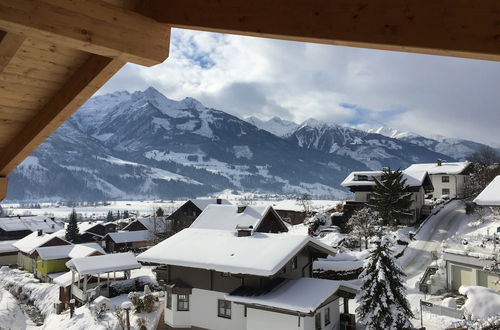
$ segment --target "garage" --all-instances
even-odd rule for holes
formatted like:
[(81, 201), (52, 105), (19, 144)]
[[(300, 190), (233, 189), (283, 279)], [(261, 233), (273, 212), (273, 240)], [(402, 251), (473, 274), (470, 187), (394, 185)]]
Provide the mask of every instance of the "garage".
[(458, 291), (459, 287), (462, 285), (475, 285), (473, 277), (473, 273), (471, 268), (468, 268), (455, 265), (451, 265), (452, 270), (452, 274), (451, 285), (452, 290)]
[(500, 275), (480, 270), (478, 270), (477, 273), (478, 280), (478, 284), (479, 286), (483, 286), (498, 291), (500, 291)]

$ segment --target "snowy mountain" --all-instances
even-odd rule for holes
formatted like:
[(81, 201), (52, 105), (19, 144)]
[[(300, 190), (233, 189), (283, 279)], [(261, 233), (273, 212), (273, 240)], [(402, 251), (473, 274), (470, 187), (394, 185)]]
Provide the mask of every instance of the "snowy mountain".
[[(153, 88), (132, 93), (118, 92), (94, 97), (86, 103), (11, 174), (8, 195), (9, 200), (45, 200), (54, 199), (81, 200), (173, 198), (189, 198), (218, 192), (226, 189), (287, 194), (307, 193), (318, 196), (338, 196), (345, 193), (339, 184), (351, 170), (380, 169), (384, 166), (404, 167), (414, 162), (431, 162), (439, 158), (452, 160), (452, 158), (405, 141), (313, 120), (309, 120), (286, 134), (284, 127), (293, 128), (292, 124), (275, 119), (274, 134), (227, 113), (206, 107), (196, 100), (189, 97), (179, 101), (169, 99)], [(275, 134), (285, 134), (285, 139)]]
[(284, 120), (278, 117), (274, 117), (268, 120), (262, 120), (252, 116), (247, 118), (246, 117), (246, 121), (263, 130), (265, 130), (277, 136), (281, 137), (285, 137), (292, 133), (299, 125), (295, 122)]
[(468, 156), (486, 146), (486, 145), (468, 140), (454, 138), (450, 138), (439, 135), (437, 135), (426, 137), (410, 132), (406, 132), (388, 127), (380, 126), (375, 128), (370, 128), (366, 130), (366, 132), (379, 134), (411, 143), (434, 151), (438, 153), (441, 153), (461, 161), (466, 160)]
[(313, 119), (309, 119), (300, 125), (287, 139), (301, 147), (310, 150), (317, 150), (329, 154), (333, 154), (355, 160), (364, 164), (369, 168), (375, 170), (387, 166), (394, 168), (404, 168), (414, 163), (425, 162), (432, 162), (441, 157), (451, 161), (453, 158), (417, 145), (401, 140), (374, 133), (371, 133), (348, 127), (335, 124), (329, 124), (319, 121)]

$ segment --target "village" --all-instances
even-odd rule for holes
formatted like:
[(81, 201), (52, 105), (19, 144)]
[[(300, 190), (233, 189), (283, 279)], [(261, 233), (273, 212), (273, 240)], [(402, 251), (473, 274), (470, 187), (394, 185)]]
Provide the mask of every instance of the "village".
[[(351, 172), (341, 184), (352, 192), (350, 200), (339, 201), (313, 200), (307, 196), (283, 201), (215, 198), (195, 199), (176, 203), (178, 208), (167, 214), (157, 200), (152, 212), (132, 212), (121, 210), (121, 219), (116, 219), (106, 207), (99, 217), (94, 213), (85, 219), (74, 210), (66, 217), (15, 214), (24, 212), (20, 205), (3, 205), (3, 212), (10, 214), (0, 218), (0, 291), (3, 297), (0, 312), (6, 329), (42, 328), (87, 329), (91, 328), (154, 329), (206, 328), (215, 329), (258, 329), (272, 324), (277, 329), (363, 329), (359, 308), (363, 271), (380, 239), (389, 241), (390, 255), (407, 276), (400, 285), (405, 290), (413, 327), (452, 329), (475, 324), (488, 325), (493, 329), (500, 324), (500, 277), (498, 253), (500, 218), (500, 176), (489, 182), (473, 201), (467, 198), (470, 181), (477, 180), (478, 172), (470, 162), (450, 163), (439, 161), (434, 164), (414, 164), (401, 171), (390, 170)], [(405, 215), (400, 214), (398, 223), (386, 222), (376, 211), (376, 197), (394, 174), (399, 175), (403, 196), (407, 199)], [(48, 214), (51, 208), (36, 208), (38, 212)], [(121, 205), (131, 208), (131, 203)]]

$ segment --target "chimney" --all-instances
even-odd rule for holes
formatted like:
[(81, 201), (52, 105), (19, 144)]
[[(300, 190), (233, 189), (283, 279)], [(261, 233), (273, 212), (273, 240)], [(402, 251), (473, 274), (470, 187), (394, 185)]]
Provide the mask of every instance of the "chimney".
[(237, 213), (243, 213), (245, 211), (246, 207), (247, 206), (238, 206)]
[(40, 228), (37, 232), (37, 236), (42, 236), (43, 232), (42, 228), (41, 230)]
[(247, 237), (252, 235), (253, 226), (252, 225), (248, 226), (243, 226), (237, 225), (236, 228), (237, 233), (237, 237)]
[(439, 159), (437, 161), (437, 166), (442, 166), (443, 160)]
[(221, 198), (217, 198), (216, 200), (216, 204), (217, 204), (221, 205), (222, 203), (222, 199)]

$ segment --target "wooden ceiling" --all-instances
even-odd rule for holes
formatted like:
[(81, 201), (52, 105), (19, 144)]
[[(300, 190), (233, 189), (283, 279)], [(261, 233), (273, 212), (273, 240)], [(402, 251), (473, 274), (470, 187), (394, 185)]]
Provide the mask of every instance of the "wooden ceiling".
[(500, 1), (493, 0), (283, 0), (33, 0), (0, 0), (0, 201), (6, 196), (7, 176), (57, 128), (127, 62), (148, 66), (162, 63), (168, 56), (171, 27), (176, 27), (255, 36), (341, 45), (493, 60), (500, 60)]

